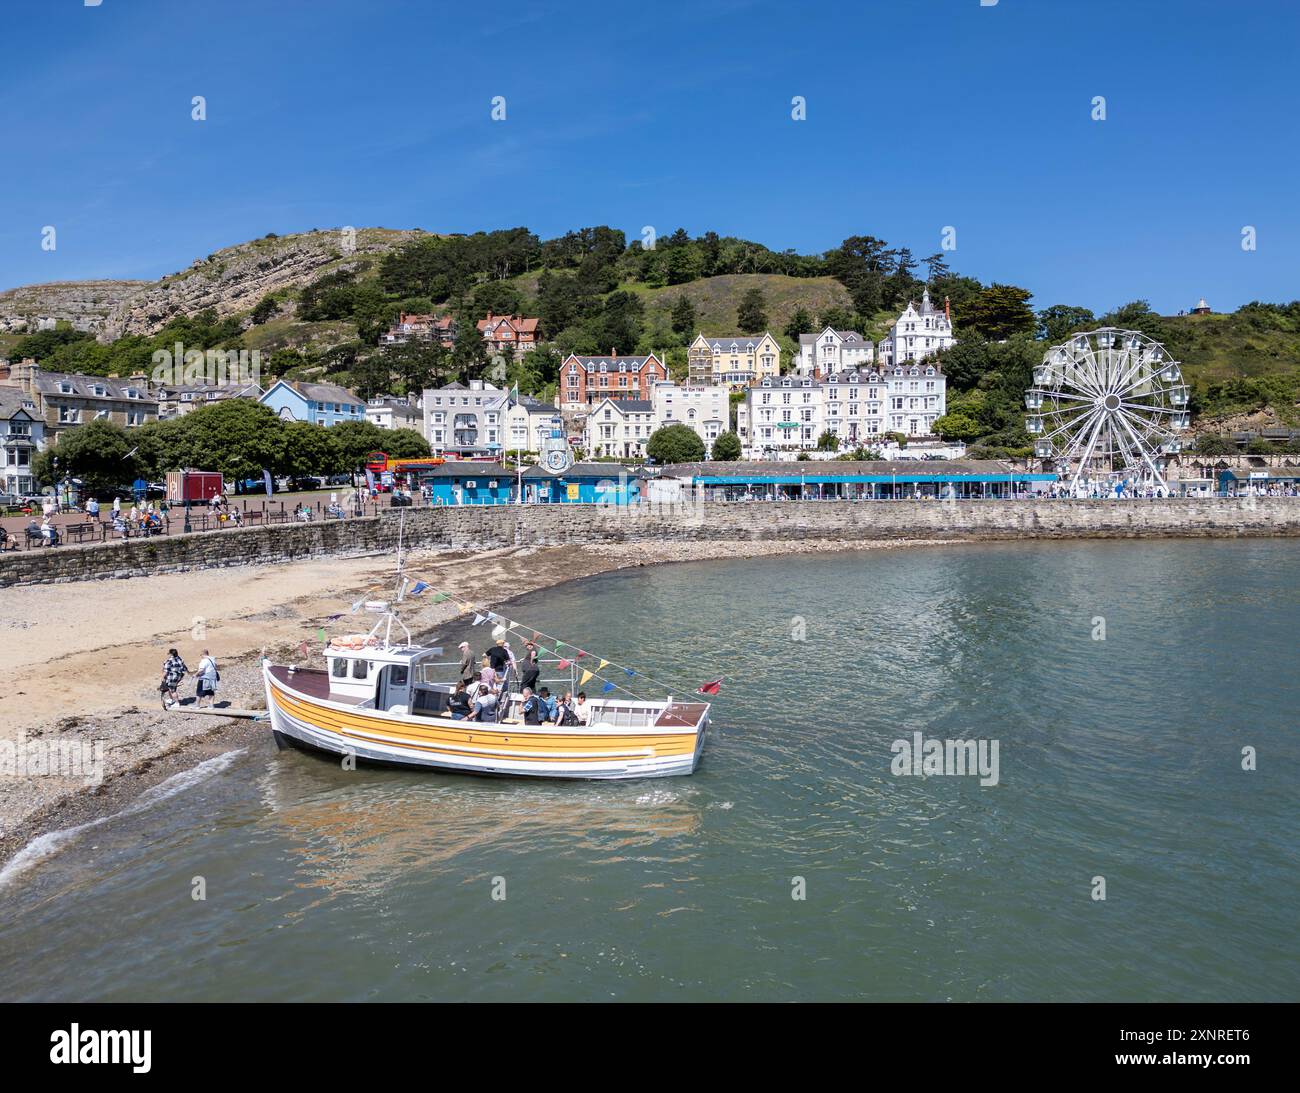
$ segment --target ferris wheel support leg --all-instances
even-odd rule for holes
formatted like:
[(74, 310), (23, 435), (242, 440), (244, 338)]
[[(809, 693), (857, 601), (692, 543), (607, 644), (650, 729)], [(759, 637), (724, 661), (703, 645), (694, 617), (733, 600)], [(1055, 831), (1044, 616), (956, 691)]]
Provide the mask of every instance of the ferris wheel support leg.
[(1116, 415), (1120, 422), (1131, 438), (1141, 457), (1151, 471), (1154, 481), (1158, 486), (1167, 490), (1168, 486), (1164, 477), (1158, 469), (1150, 456), (1145, 443), (1139, 438), (1129, 422), (1127, 414), (1121, 413)]
[(1105, 424), (1105, 416), (1098, 414), (1085, 449), (1071, 483), (1072, 492), (1077, 489), (1079, 481), (1090, 460), (1093, 451)]

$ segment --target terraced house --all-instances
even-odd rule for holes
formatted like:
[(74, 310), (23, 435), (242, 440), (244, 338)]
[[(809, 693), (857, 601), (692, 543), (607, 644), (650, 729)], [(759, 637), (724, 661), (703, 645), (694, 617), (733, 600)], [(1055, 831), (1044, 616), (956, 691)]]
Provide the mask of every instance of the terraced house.
[(44, 424), (37, 416), (34, 402), (17, 386), (0, 385), (0, 492), (18, 496), (34, 494), (37, 488), (31, 469), (36, 453), (44, 447)]
[(647, 399), (624, 399), (604, 398), (594, 406), (585, 423), (584, 447), (589, 455), (624, 458), (645, 457), (645, 445), (655, 428), (655, 412), (653, 402)]
[(620, 356), (616, 349), (608, 356), (580, 356), (572, 353), (561, 365), (559, 395), (562, 409), (569, 412), (585, 410), (603, 398), (651, 400), (655, 384), (668, 378), (667, 368), (655, 354), (644, 356)]
[(734, 388), (750, 386), (768, 376), (777, 376), (780, 371), (780, 347), (770, 333), (759, 335), (728, 335), (707, 338), (699, 334), (688, 348), (688, 376), (693, 385), (727, 385)]
[(511, 403), (511, 393), (479, 380), (471, 380), (469, 387), (456, 381), (441, 388), (424, 390), (422, 399), (425, 435), (434, 456), (450, 455), (461, 457), (497, 455), (502, 452), (505, 442), (506, 415)]
[(283, 380), (278, 380), (258, 399), (261, 403), (272, 408), (282, 419), (304, 421), (328, 427), (346, 421), (359, 421), (365, 419), (365, 404), (360, 398), (343, 387), (333, 384)]
[(150, 394), (146, 379), (142, 375), (123, 381), (115, 377), (103, 377), (43, 371), (34, 361), (26, 360), (12, 367), (10, 383), (20, 388), (32, 403), (37, 418), (43, 422), (45, 432), (51, 443), (56, 443), (61, 432), (93, 420), (105, 419), (130, 429), (158, 419), (158, 402)]

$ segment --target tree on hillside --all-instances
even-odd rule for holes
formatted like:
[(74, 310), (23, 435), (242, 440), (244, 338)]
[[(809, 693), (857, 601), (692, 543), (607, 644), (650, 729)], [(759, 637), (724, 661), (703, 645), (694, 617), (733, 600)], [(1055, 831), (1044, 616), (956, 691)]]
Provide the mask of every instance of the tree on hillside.
[(1154, 312), (1146, 300), (1136, 300), (1121, 306), (1103, 316), (1100, 320), (1100, 325), (1140, 331), (1155, 339), (1163, 341), (1167, 339), (1168, 333), (1160, 316)]
[(988, 431), (974, 418), (958, 412), (951, 412), (937, 418), (932, 425), (932, 432), (943, 438), (966, 442), (986, 434)]
[(603, 354), (615, 349), (624, 354), (634, 352), (641, 338), (643, 328), (644, 304), (640, 297), (631, 293), (620, 291), (611, 293), (606, 299), (601, 314), (590, 328)]
[(712, 448), (712, 459), (716, 461), (735, 461), (739, 459), (742, 453), (742, 446), (739, 436), (733, 431), (728, 430), (720, 434), (714, 441)]
[(764, 331), (767, 325), (768, 321), (765, 309), (765, 299), (762, 290), (756, 287), (748, 290), (744, 293), (738, 307), (737, 316), (740, 332), (745, 333), (760, 333)]
[(812, 315), (802, 306), (797, 308), (785, 328), (784, 333), (798, 346), (800, 335), (812, 333), (816, 330)]
[(927, 282), (932, 285), (938, 280), (949, 276), (950, 270), (944, 252), (938, 252), (922, 259), (922, 263), (927, 267)]
[(989, 341), (1001, 341), (1020, 333), (1033, 333), (1036, 323), (1035, 316), (1028, 303), (1033, 293), (1012, 285), (994, 284), (983, 290), (965, 317), (965, 323), (976, 330), (979, 335)]
[(673, 306), (671, 314), (672, 329), (677, 333), (684, 336), (691, 335), (695, 329), (697, 318), (695, 306), (690, 299), (683, 294), (678, 296)]
[(54, 485), (66, 478), (80, 479), (84, 490), (100, 490), (129, 484), (139, 477), (144, 463), (133, 450), (136, 446), (133, 435), (124, 428), (105, 419), (96, 419), (66, 431), (60, 435), (57, 445), (38, 453), (33, 463), (33, 475), (44, 484)]
[(279, 310), (279, 304), (272, 295), (268, 294), (262, 298), (249, 314), (252, 325), (260, 325), (266, 322), (277, 314)]
[(1096, 321), (1093, 312), (1086, 308), (1068, 305), (1058, 304), (1038, 311), (1037, 337), (1054, 345), (1062, 344), (1073, 332), (1092, 326)]
[(657, 429), (649, 438), (646, 445), (646, 456), (661, 465), (701, 461), (705, 458), (705, 449), (704, 442), (695, 431), (686, 425), (678, 423)]
[(836, 330), (846, 330), (855, 328), (858, 324), (858, 318), (850, 309), (838, 306), (833, 306), (824, 310), (818, 317), (817, 329), (824, 329), (828, 326)]
[(824, 255), (826, 272), (838, 280), (849, 292), (858, 313), (867, 316), (874, 315), (882, 306), (885, 277), (891, 261), (889, 248), (883, 241), (870, 236), (853, 236), (844, 240), (840, 246)]

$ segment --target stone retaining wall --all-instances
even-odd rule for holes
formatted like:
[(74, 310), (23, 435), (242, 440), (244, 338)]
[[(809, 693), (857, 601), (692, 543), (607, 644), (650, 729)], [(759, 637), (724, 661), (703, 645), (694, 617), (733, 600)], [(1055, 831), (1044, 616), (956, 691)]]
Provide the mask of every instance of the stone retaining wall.
[(736, 542), (790, 540), (1220, 537), (1300, 535), (1300, 498), (1213, 498), (1146, 501), (1086, 501), (706, 502), (624, 508), (577, 504), (476, 506), (385, 511), (377, 517), (318, 523), (268, 526), (93, 545), (36, 549), (0, 557), (0, 585), (130, 577), (167, 572), (393, 550), (397, 546), (399, 522), (404, 520), (404, 541), (411, 546), (471, 550), (516, 545), (542, 546), (629, 541), (731, 540)]

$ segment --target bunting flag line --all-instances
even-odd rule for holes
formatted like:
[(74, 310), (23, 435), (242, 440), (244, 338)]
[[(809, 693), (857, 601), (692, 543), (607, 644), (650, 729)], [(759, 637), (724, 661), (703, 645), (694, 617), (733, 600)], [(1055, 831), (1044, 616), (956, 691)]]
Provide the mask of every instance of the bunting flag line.
[(443, 602), (449, 598), (449, 594), (440, 592), (431, 597), (430, 603), (439, 603)]
[(488, 620), (486, 617), (480, 614), (476, 614), (472, 624), (473, 626), (477, 626)]
[(603, 669), (609, 664), (609, 661), (605, 659), (600, 659), (597, 671)]
[(718, 694), (720, 690), (722, 682), (721, 678), (707, 683), (700, 686), (697, 693), (709, 695), (713, 696)]
[(417, 581), (410, 591), (410, 595), (419, 595), (430, 587), (427, 582), (421, 581)]
[(584, 670), (579, 683), (580, 686), (585, 685), (592, 677), (594, 673), (590, 670)]
[(615, 685), (611, 682), (605, 682), (602, 688), (602, 693), (609, 693), (615, 689)]
[(572, 661), (567, 659), (561, 659), (557, 665), (557, 669), (562, 670), (571, 666)]

